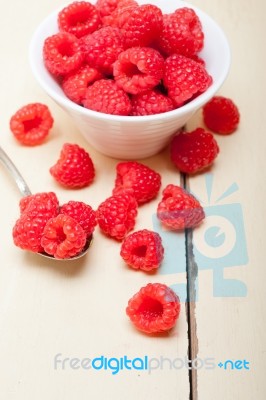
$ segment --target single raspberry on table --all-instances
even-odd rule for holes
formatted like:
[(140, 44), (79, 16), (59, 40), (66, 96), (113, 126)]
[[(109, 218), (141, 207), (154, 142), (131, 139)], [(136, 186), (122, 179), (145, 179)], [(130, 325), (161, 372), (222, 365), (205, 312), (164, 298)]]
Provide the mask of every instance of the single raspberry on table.
[[(151, 45), (161, 33), (163, 26), (163, 15), (161, 10), (157, 6), (150, 4), (143, 4), (145, 5), (127, 7), (129, 12), (127, 12), (126, 8), (122, 8), (122, 12), (118, 13), (116, 22), (118, 26), (121, 30), (126, 48), (136, 47), (139, 46), (143, 47)], [(129, 15), (125, 18), (125, 12)]]
[(43, 248), (46, 253), (53, 256), (58, 259), (70, 258), (75, 256), (81, 253), (86, 243), (87, 237), (86, 233), (77, 221), (76, 221), (68, 215), (60, 214), (54, 218), (51, 218), (46, 224), (42, 235), (41, 244)]
[(91, 206), (82, 202), (78, 201), (70, 201), (67, 203), (62, 205), (60, 209), (60, 214), (62, 214), (67, 215), (71, 217), (80, 224), (80, 225), (86, 233), (88, 238), (92, 234), (97, 224), (96, 217), (96, 213), (92, 208)]
[(129, 231), (133, 229), (135, 225), (135, 221), (137, 214), (137, 203), (135, 199), (131, 196), (127, 194), (118, 194), (110, 197), (100, 204), (97, 211), (97, 219), (100, 229), (107, 235), (117, 240), (122, 240), (126, 235)]
[(89, 2), (83, 1), (75, 1), (61, 10), (58, 15), (58, 22), (59, 30), (70, 33), (74, 35), (78, 38), (91, 33), (98, 29), (101, 25), (101, 20), (99, 12), (95, 6)]
[(203, 108), (203, 116), (204, 122), (208, 129), (212, 130), (213, 132), (218, 133), (223, 135), (227, 135), (233, 133), (237, 129), (240, 119), (240, 114), (238, 108), (234, 102), (230, 99), (222, 96), (214, 96)]
[(73, 35), (69, 33), (65, 32), (60, 32), (46, 38), (44, 43), (43, 50), (43, 55), (44, 63), (48, 71), (52, 74), (58, 76), (63, 76), (79, 68), (82, 64), (84, 59), (84, 55), (79, 46), (79, 40)]
[(168, 91), (168, 96), (174, 100), (177, 106), (181, 105), (192, 98), (206, 91), (212, 83), (212, 77), (208, 73), (203, 65), (193, 60), (182, 55), (174, 54), (165, 59), (165, 69), (163, 82)]
[(81, 188), (89, 185), (93, 181), (95, 174), (94, 164), (91, 159), (89, 154), (81, 147), (76, 144), (65, 143), (62, 148), (59, 158), (55, 165), (50, 168), (51, 175), (55, 178), (57, 182), (64, 186), (71, 188)]
[(119, 29), (114, 27), (107, 26), (102, 28), (90, 35), (83, 37), (80, 41), (80, 48), (84, 53), (86, 62), (91, 66), (97, 69), (106, 75), (113, 75), (113, 64), (117, 59), (119, 55), (124, 49), (123, 38)]
[(182, 132), (177, 135), (172, 139), (170, 151), (171, 153), (171, 158), (173, 162), (180, 171), (185, 173), (192, 174), (202, 170), (210, 166), (213, 162), (217, 156), (219, 152), (219, 148), (217, 143), (215, 139), (212, 134), (208, 132), (201, 128), (198, 128), (190, 132)]
[(150, 283), (143, 287), (128, 301), (128, 305), (126, 309), (126, 313), (132, 322), (139, 330), (149, 334), (156, 333), (161, 333), (169, 330), (174, 327), (179, 316), (181, 307), (179, 298), (172, 289), (164, 284), (158, 283)]
[(151, 115), (158, 114), (174, 110), (175, 107), (173, 101), (168, 97), (158, 90), (154, 89), (150, 90), (132, 96), (131, 103), (132, 107), (131, 111), (131, 115), (136, 116)]
[(57, 216), (59, 211), (58, 199), (57, 199), (55, 194), (51, 192), (52, 193), (40, 193), (28, 196), (21, 200), (20, 205), (21, 215), (15, 224), (12, 231), (14, 244), (22, 249), (34, 252), (42, 252), (43, 248), (41, 244), (41, 240), (44, 228), (47, 222), (52, 218)]
[(163, 191), (162, 195), (162, 199), (158, 205), (157, 210), (157, 216), (161, 223), (168, 228), (175, 230), (180, 230), (182, 229), (195, 227), (197, 225), (205, 218), (205, 214), (202, 207), (197, 199), (191, 194), (181, 187), (170, 184)]
[(204, 34), (200, 20), (194, 10), (187, 7), (177, 9), (174, 13), (164, 15), (163, 20), (163, 28), (158, 40), (158, 45), (162, 52), (167, 55), (176, 54), (181, 54), (188, 57), (192, 56), (202, 50), (204, 43)]
[(84, 107), (92, 110), (108, 114), (119, 115), (129, 115), (131, 111), (131, 102), (127, 94), (113, 80), (109, 79), (101, 79), (92, 84), (87, 90), (85, 99), (83, 103)]
[(39, 103), (31, 103), (26, 105), (21, 108), (11, 117), (10, 122), (10, 129), (16, 138), (21, 144), (29, 146), (34, 146), (43, 143), (50, 131), (53, 125), (54, 121), (49, 109), (46, 105)]
[(81, 105), (84, 100), (86, 96), (86, 93), (88, 86), (97, 80), (102, 78), (102, 74), (96, 69), (88, 65), (84, 65), (79, 69), (65, 76), (62, 82), (62, 88), (67, 97), (74, 102)]
[(156, 197), (159, 191), (161, 184), (161, 178), (160, 174), (155, 171), (147, 166), (141, 163), (133, 161), (128, 161), (124, 162), (117, 163), (116, 170), (117, 173), (115, 181), (115, 187), (113, 190), (113, 195), (125, 192), (133, 196), (137, 201), (139, 205), (147, 202), (151, 200)]
[(127, 92), (131, 94), (137, 94), (147, 90), (153, 89), (157, 85), (159, 84), (164, 74), (164, 59), (158, 51), (154, 49), (146, 47), (133, 47), (126, 50), (118, 55), (118, 60), (114, 63), (113, 70), (115, 80), (117, 84)]
[(159, 268), (160, 265), (163, 259), (164, 251), (161, 238), (159, 234), (150, 230), (144, 229), (133, 233), (128, 235), (124, 240), (122, 244), (120, 254), (123, 259), (128, 265), (134, 269), (140, 269), (144, 271), (150, 271)]

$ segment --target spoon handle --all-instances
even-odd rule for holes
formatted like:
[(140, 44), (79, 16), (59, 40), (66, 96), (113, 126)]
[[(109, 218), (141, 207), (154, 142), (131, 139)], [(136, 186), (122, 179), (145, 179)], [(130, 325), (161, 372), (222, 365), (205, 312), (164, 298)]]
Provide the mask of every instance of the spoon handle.
[(0, 146), (0, 162), (5, 166), (7, 170), (16, 182), (18, 188), (23, 196), (27, 196), (31, 194), (31, 192), (27, 184), (22, 176), (14, 164), (2, 148)]

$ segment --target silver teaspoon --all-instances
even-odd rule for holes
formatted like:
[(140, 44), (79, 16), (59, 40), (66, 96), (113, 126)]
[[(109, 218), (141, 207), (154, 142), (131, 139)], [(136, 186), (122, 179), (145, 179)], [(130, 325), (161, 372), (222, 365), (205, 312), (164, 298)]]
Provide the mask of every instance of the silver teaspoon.
[[(19, 190), (23, 197), (27, 196), (32, 194), (27, 184), (21, 174), (12, 161), (2, 148), (0, 146), (0, 162), (2, 163), (9, 173), (14, 180)], [(76, 260), (82, 257), (88, 252), (90, 245), (92, 241), (92, 237), (93, 236), (89, 237), (84, 248), (79, 254), (75, 256), (70, 258), (60, 259), (56, 259), (52, 256), (48, 254), (44, 253), (35, 253), (43, 257), (59, 261), (71, 261)]]

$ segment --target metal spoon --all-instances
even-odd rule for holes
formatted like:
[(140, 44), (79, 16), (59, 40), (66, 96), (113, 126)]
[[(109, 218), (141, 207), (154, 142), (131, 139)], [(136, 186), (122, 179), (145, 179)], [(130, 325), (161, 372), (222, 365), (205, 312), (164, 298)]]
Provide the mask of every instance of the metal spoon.
[[(0, 148), (0, 161), (4, 166), (12, 177), (16, 183), (17, 186), (23, 197), (27, 196), (32, 194), (27, 184), (22, 176), (14, 164), (9, 157), (1, 147)], [(64, 259), (56, 259), (52, 256), (48, 254), (44, 253), (36, 253), (39, 255), (43, 257), (55, 260), (62, 261), (71, 261), (76, 260), (82, 257), (88, 252), (90, 245), (92, 241), (92, 237), (93, 236), (89, 237), (84, 248), (81, 253), (73, 257)]]

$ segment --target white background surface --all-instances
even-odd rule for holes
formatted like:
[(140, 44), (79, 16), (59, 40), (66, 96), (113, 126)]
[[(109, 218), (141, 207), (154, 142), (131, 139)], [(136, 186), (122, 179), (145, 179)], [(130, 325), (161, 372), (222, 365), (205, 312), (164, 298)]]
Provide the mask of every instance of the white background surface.
[[(66, 265), (48, 261), (31, 254), (26, 254), (13, 246), (11, 236), (12, 226), (18, 215), (19, 192), (1, 166), (0, 171), (1, 198), (0, 220), (0, 397), (10, 400), (84, 399), (145, 399), (149, 396), (154, 399), (185, 400), (189, 398), (189, 383), (187, 369), (154, 371), (150, 374), (144, 371), (122, 372), (113, 377), (109, 371), (54, 370), (54, 356), (60, 352), (65, 357), (92, 358), (103, 354), (107, 357), (138, 356), (182, 358), (187, 355), (187, 323), (184, 303), (178, 324), (170, 334), (163, 337), (149, 337), (138, 332), (131, 326), (124, 312), (128, 299), (142, 286), (149, 282), (185, 283), (185, 274), (149, 276), (127, 269), (119, 258), (119, 245), (103, 236), (98, 230), (90, 253), (85, 259)], [(264, 2), (260, 0), (252, 4), (246, 0), (228, 1), (192, 1), (219, 22), (229, 38), (232, 51), (232, 66), (229, 76), (220, 93), (234, 99), (241, 111), (241, 124), (237, 133), (229, 137), (217, 137), (222, 152), (212, 171), (214, 178), (214, 198), (218, 197), (232, 182), (237, 182), (239, 190), (228, 200), (242, 205), (249, 258), (248, 265), (225, 269), (225, 277), (242, 280), (249, 290), (245, 298), (214, 298), (212, 270), (199, 271), (199, 286), (196, 313), (200, 358), (213, 357), (217, 360), (234, 359), (248, 359), (251, 364), (251, 371), (199, 370), (198, 375), (198, 398), (202, 400), (230, 400), (265, 399), (266, 392), (264, 375), (265, 351), (265, 265), (263, 251), (265, 224), (265, 124), (264, 97), (265, 89)], [(49, 190), (57, 191), (61, 203), (73, 199), (85, 201), (96, 208), (101, 201), (110, 195), (114, 180), (116, 160), (109, 159), (99, 154), (86, 143), (70, 120), (43, 92), (32, 77), (28, 61), (28, 46), (32, 34), (41, 20), (57, 7), (63, 6), (64, 2), (60, 0), (40, 2), (15, 0), (1, 3), (0, 46), (1, 50), (0, 79), (1, 145), (13, 159), (34, 192)], [(48, 169), (56, 161), (62, 144), (67, 141), (80, 144), (88, 150), (96, 166), (97, 178), (90, 187), (80, 191), (62, 190), (49, 175)], [(23, 147), (16, 143), (8, 128), (10, 116), (22, 105), (36, 100), (49, 105), (56, 121), (49, 140), (41, 146), (34, 148)], [(179, 175), (169, 161), (167, 151), (144, 162), (162, 173), (164, 186), (169, 183), (179, 183)], [(136, 228), (152, 228), (152, 216), (156, 209), (156, 201), (141, 207)], [(189, 180), (191, 188), (201, 199), (205, 196), (204, 176), (200, 175)], [(190, 129), (201, 123), (201, 117), (199, 113), (189, 124)], [(177, 259), (178, 265), (185, 268), (185, 249)]]

